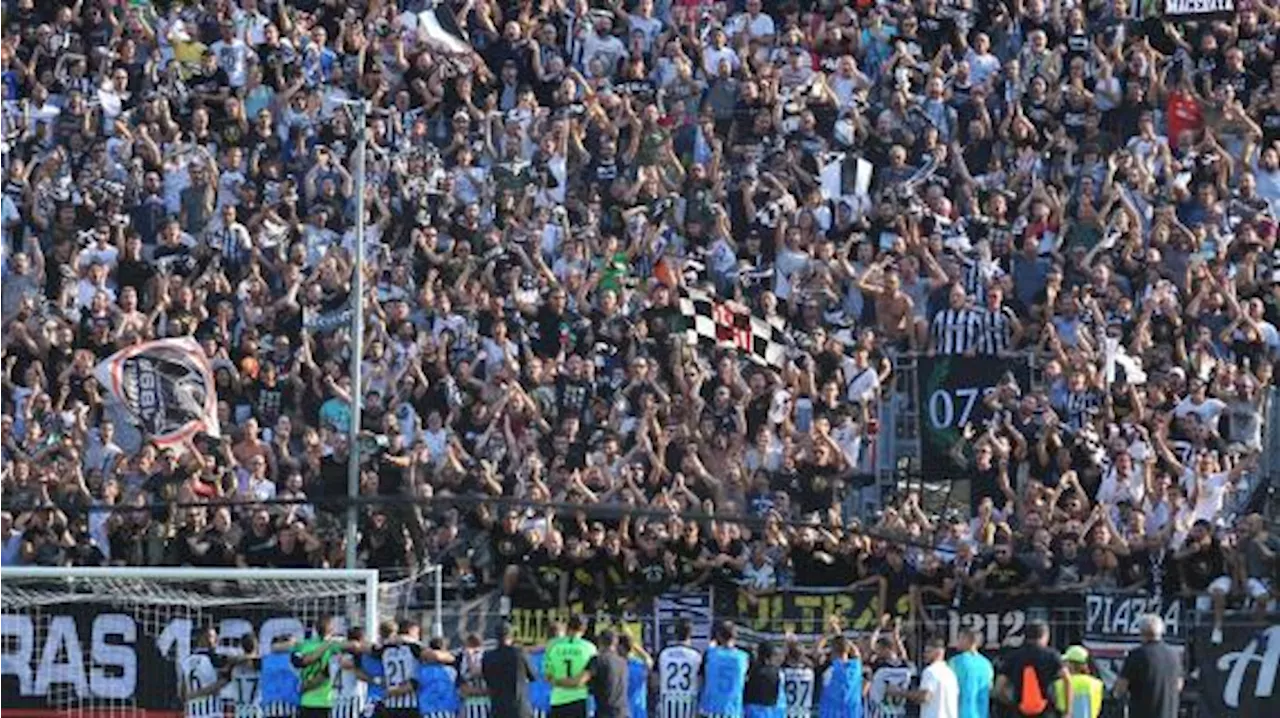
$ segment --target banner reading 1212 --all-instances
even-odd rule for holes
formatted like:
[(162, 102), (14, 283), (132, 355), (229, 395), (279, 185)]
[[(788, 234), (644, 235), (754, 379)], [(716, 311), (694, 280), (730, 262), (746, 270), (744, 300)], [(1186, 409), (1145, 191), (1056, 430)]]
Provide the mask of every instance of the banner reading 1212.
[(1010, 374), (1020, 388), (1025, 388), (1029, 385), (1030, 369), (1026, 357), (1010, 358), (949, 356), (921, 357), (917, 362), (917, 385), (919, 392), (919, 428), (921, 440), (921, 472), (924, 479), (936, 481), (956, 479), (966, 475), (968, 467), (957, 465), (951, 454), (953, 447), (961, 440), (965, 426), (972, 426), (977, 433), (981, 433), (985, 425), (994, 415), (985, 398)]

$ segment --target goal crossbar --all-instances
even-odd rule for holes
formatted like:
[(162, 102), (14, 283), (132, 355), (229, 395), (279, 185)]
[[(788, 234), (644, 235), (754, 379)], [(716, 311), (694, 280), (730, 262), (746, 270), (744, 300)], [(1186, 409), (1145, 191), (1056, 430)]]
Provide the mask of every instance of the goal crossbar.
[[(47, 593), (26, 591), (24, 585), (33, 582), (46, 583), (73, 582), (87, 590), (81, 599), (86, 602), (108, 599), (113, 595), (126, 595), (125, 586), (147, 583), (152, 587), (146, 599), (133, 594), (129, 599), (134, 603), (205, 605), (233, 605), (239, 603), (255, 603), (272, 598), (287, 598), (295, 593), (303, 593), (306, 586), (346, 585), (348, 593), (353, 585), (359, 583), (366, 598), (363, 607), (363, 623), (371, 631), (378, 623), (379, 573), (372, 569), (316, 569), (148, 567), (6, 567), (0, 571), (0, 597), (6, 608), (19, 608), (47, 601)], [(214, 598), (196, 591), (183, 589), (180, 584), (197, 582), (257, 582), (279, 589), (264, 595), (238, 597), (222, 595)], [(74, 595), (64, 595), (59, 598), (65, 602), (76, 602)], [(179, 584), (167, 589), (166, 584)]]

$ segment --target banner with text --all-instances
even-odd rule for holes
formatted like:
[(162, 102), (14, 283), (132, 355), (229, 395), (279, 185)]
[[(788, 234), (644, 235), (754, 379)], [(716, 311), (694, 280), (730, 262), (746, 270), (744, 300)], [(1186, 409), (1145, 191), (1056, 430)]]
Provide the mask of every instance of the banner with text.
[[(1027, 622), (1034, 620), (1047, 620), (1056, 629), (1063, 626), (1062, 622), (1052, 621), (1052, 611), (1059, 609), (1080, 610), (1079, 596), (1071, 594), (1051, 595), (1026, 595), (983, 594), (971, 596), (957, 607), (935, 608), (926, 611), (930, 620), (945, 637), (949, 645), (955, 645), (961, 632), (967, 630), (975, 632), (981, 639), (983, 652), (993, 657), (1005, 649), (1016, 648), (1024, 644)], [(1063, 635), (1053, 635), (1053, 645), (1067, 645), (1076, 639), (1069, 627), (1061, 628)]]
[(1274, 715), (1278, 699), (1276, 692), (1277, 673), (1280, 668), (1280, 625), (1253, 624), (1249, 625), (1235, 625), (1228, 623), (1223, 630), (1223, 641), (1216, 645), (1210, 641), (1210, 631), (1197, 631), (1195, 643), (1196, 664), (1200, 671), (1200, 685), (1201, 709), (1204, 715), (1255, 718)]
[(1201, 21), (1230, 18), (1236, 15), (1236, 0), (1163, 0), (1163, 18), (1168, 19), (1187, 21)]
[(1161, 616), (1165, 622), (1167, 642), (1174, 646), (1182, 659), (1183, 644), (1187, 635), (1190, 612), (1184, 601), (1175, 596), (1155, 597), (1147, 594), (1093, 593), (1085, 596), (1085, 619), (1083, 644), (1089, 651), (1100, 678), (1104, 681), (1108, 689), (1112, 687), (1128, 653), (1140, 644), (1139, 618), (1145, 614), (1155, 614)]
[(1027, 357), (996, 358), (991, 357), (938, 356), (917, 358), (917, 385), (919, 389), (919, 428), (922, 446), (921, 466), (924, 479), (933, 481), (952, 480), (972, 473), (968, 467), (957, 465), (952, 456), (952, 449), (962, 438), (965, 427), (972, 426), (979, 434), (994, 414), (986, 399), (1008, 375), (1024, 390), (1029, 386), (1030, 366)]
[[(78, 709), (85, 705), (165, 710), (179, 708), (176, 667), (193, 649), (193, 616), (175, 616), (176, 610), (145, 617), (99, 604), (54, 604), (42, 606), (36, 613), (5, 612), (0, 618), (0, 688), (4, 709)], [(240, 606), (226, 609), (206, 607), (200, 611), (199, 623), (213, 625), (219, 633), (219, 652), (236, 653), (242, 636), (253, 631), (264, 646), (279, 637), (304, 637), (307, 626), (285, 606), (273, 607)]]
[(553, 604), (541, 604), (525, 596), (511, 606), (506, 614), (502, 613), (500, 592), (493, 591), (474, 598), (452, 602), (456, 609), (442, 616), (443, 633), (456, 643), (472, 632), (487, 640), (492, 639), (499, 624), (505, 620), (511, 624), (515, 643), (527, 647), (544, 645), (551, 637), (554, 624), (575, 615), (586, 617), (590, 634), (604, 627), (624, 632), (641, 641), (646, 650), (653, 654), (674, 641), (675, 628), (680, 620), (687, 619), (692, 624), (695, 646), (704, 647), (709, 640), (713, 621), (712, 597), (710, 592), (686, 594), (665, 594), (651, 600), (641, 601), (630, 611), (619, 615), (598, 611), (588, 611), (586, 604), (577, 601), (562, 609)]
[(744, 644), (751, 645), (761, 641), (781, 641), (787, 633), (793, 634), (802, 641), (815, 640), (825, 632), (832, 616), (838, 616), (845, 631), (866, 632), (874, 630), (881, 614), (878, 591), (870, 588), (851, 591), (841, 588), (806, 588), (796, 587), (767, 594), (753, 595), (738, 591), (736, 604), (717, 603), (730, 615), (718, 615), (717, 618), (729, 618), (737, 624), (740, 639)]

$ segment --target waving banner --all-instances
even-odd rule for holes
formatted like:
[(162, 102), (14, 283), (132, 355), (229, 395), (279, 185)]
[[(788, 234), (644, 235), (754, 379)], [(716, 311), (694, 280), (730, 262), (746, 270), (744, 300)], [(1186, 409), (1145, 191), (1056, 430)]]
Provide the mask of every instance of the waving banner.
[(109, 394), (122, 404), (132, 422), (158, 446), (179, 448), (198, 434), (220, 437), (216, 390), (211, 366), (201, 346), (191, 337), (163, 339), (134, 345), (112, 355), (95, 368), (95, 377)]

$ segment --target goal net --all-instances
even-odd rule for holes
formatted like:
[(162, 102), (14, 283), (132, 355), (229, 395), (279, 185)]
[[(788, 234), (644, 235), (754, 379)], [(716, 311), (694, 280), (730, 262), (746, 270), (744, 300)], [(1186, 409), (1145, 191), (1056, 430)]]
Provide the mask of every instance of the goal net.
[[(0, 572), (0, 690), (5, 716), (36, 718), (59, 716), (173, 716), (180, 707), (177, 668), (194, 647), (196, 631), (208, 626), (218, 631), (220, 653), (237, 654), (244, 636), (253, 633), (262, 647), (286, 635), (303, 639), (324, 617), (336, 617), (343, 630), (361, 626), (372, 639), (379, 619), (393, 617), (403, 585), (379, 586), (377, 571), (245, 569), (7, 568)], [(238, 693), (253, 689), (231, 682), (221, 696), (229, 708), (246, 700)]]

